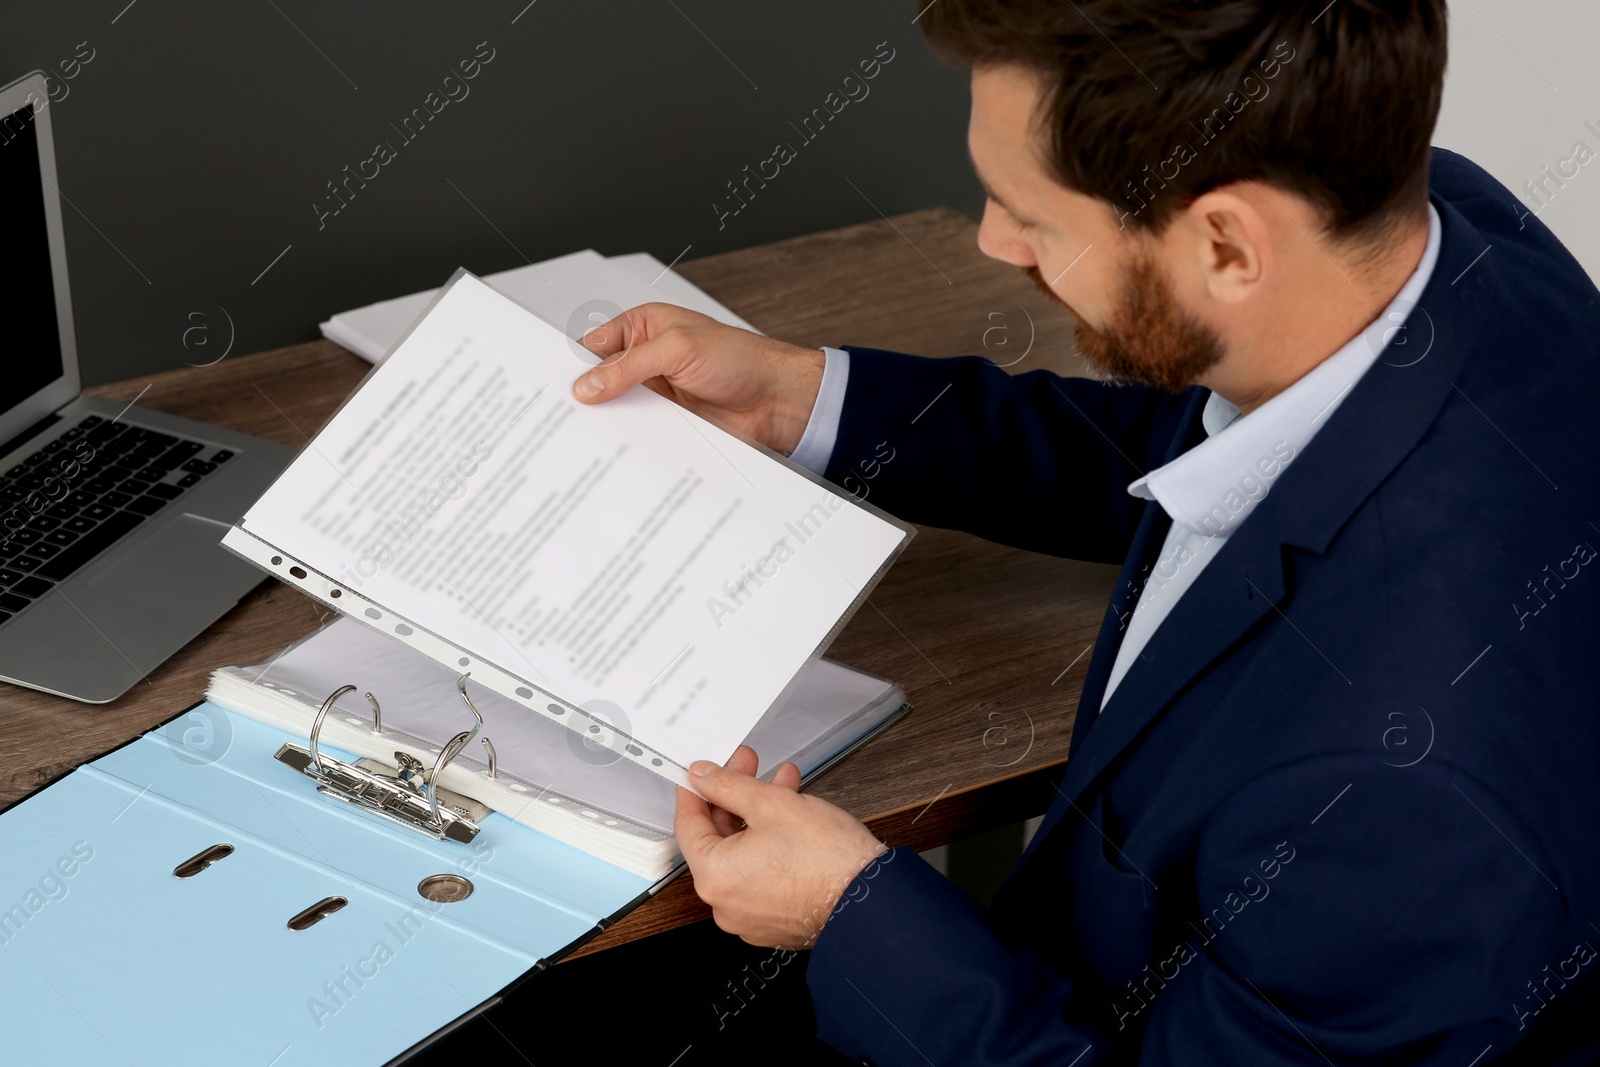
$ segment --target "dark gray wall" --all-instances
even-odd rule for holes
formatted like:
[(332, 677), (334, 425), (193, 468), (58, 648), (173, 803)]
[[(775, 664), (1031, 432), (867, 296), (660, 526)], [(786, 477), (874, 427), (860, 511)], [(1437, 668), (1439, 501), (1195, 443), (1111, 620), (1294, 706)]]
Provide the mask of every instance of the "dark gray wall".
[[(39, 4), (7, 0), (0, 14), (0, 83), (36, 68), (75, 75), (53, 83), (57, 146), (81, 355), (87, 384), (171, 369), (198, 358), (179, 343), (188, 312), (204, 311), (218, 342), (232, 320), (239, 353), (310, 339), (331, 312), (441, 284), (458, 265), (483, 274), (589, 246), (607, 254), (645, 250), (668, 262), (689, 246), (688, 258), (878, 217), (863, 195), (887, 214), (944, 203), (976, 215), (983, 199), (965, 158), (966, 77), (929, 57), (905, 2), (828, 0), (794, 4), (725, 0), (517, 0), (477, 3), (316, 4), (305, 0), (116, 0)], [(810, 143), (793, 129), (882, 43), (895, 54)], [(482, 43), (494, 57), (408, 142), (395, 130)], [(796, 154), (740, 213), (720, 221), (713, 204), (735, 205), (725, 185), (770, 156), (783, 140)], [(360, 166), (383, 141), (395, 155), (337, 214), (320, 219), (316, 205), (336, 205), (325, 184)]]

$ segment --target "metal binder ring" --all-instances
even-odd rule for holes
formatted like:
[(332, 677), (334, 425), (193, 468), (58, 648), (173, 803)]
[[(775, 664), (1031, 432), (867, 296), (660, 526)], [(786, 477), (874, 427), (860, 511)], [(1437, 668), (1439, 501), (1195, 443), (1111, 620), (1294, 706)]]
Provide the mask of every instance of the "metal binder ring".
[[(467, 693), (464, 674), (456, 685), (475, 721), (471, 729), (455, 734), (438, 752), (431, 771), (416, 757), (402, 750), (395, 750), (396, 771), (390, 774), (380, 761), (360, 760), (349, 765), (333, 756), (324, 757), (320, 750), (320, 732), (330, 710), (343, 695), (358, 690), (354, 684), (340, 686), (322, 702), (311, 725), (308, 749), (288, 742), (280, 746), (275, 758), (316, 781), (318, 792), (441, 840), (470, 842), (480, 830), (474, 818), (475, 802), (463, 797), (460, 806), (441, 806), (437, 782), (444, 768), (476, 739), (485, 721)], [(382, 733), (380, 706), (375, 695), (367, 693), (375, 733)], [(484, 743), (489, 752), (491, 778), (496, 770), (493, 749), (485, 737)]]
[(437, 796), (437, 784), (439, 776), (443, 769), (466, 748), (477, 735), (484, 723), (481, 713), (476, 708), (466, 690), (466, 680), (470, 672), (458, 678), (457, 688), (463, 700), (476, 721), (471, 730), (458, 733), (441, 748), (431, 772), (425, 780), (424, 789), (430, 808), (430, 814), (435, 827), (442, 827)]
[(470, 742), (477, 734), (478, 729), (476, 725), (472, 730), (460, 732), (448, 741), (438, 755), (432, 771), (428, 776), (425, 783), (425, 791), (430, 807), (430, 815), (437, 829), (442, 826), (437, 795), (437, 780), (440, 773)]
[(472, 701), (466, 690), (465, 682), (470, 675), (470, 671), (461, 675), (457, 684), (458, 690), (466, 705), (480, 727), (484, 724), (483, 717)]
[(311, 756), (314, 765), (319, 773), (326, 774), (326, 769), (320, 754), (318, 742), (321, 726), (330, 709), (342, 695), (357, 690), (356, 686), (347, 684), (334, 691), (321, 705), (312, 726), (309, 739)]

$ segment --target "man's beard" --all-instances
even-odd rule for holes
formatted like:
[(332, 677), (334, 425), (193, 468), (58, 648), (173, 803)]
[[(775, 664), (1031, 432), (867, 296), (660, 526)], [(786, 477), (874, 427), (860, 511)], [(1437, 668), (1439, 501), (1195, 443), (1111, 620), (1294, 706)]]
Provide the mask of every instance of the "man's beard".
[(1169, 280), (1160, 272), (1154, 259), (1138, 255), (1126, 270), (1123, 289), (1112, 312), (1110, 325), (1103, 331), (1095, 328), (1046, 284), (1036, 265), (1023, 269), (1043, 293), (1075, 315), (1075, 338), (1077, 350), (1090, 368), (1113, 379), (1133, 380), (1167, 392), (1180, 393), (1223, 357), (1222, 345), (1216, 333), (1178, 305)]

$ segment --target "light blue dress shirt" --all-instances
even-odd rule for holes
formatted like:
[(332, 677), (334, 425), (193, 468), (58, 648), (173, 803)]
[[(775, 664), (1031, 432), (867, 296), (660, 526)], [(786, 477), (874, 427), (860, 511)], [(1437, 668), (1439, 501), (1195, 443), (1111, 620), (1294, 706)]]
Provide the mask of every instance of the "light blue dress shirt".
[[(1201, 414), (1207, 439), (1163, 466), (1151, 471), (1127, 486), (1129, 494), (1157, 502), (1173, 520), (1163, 546), (1139, 596), (1100, 703), (1102, 708), (1174, 604), (1252, 511), (1358, 381), (1393, 341), (1390, 361), (1413, 362), (1423, 357), (1431, 340), (1431, 324), (1412, 329), (1406, 324), (1433, 272), (1439, 249), (1442, 222), (1430, 203), (1428, 239), (1417, 268), (1382, 313), (1358, 335), (1249, 415), (1241, 418), (1236, 406), (1213, 392)], [(836, 439), (848, 374), (848, 352), (825, 346), (825, 370), (817, 401), (803, 436), (791, 458), (819, 475), (826, 467)]]
[(823, 473), (834, 449), (848, 377), (849, 353), (839, 348), (822, 347), (825, 357), (824, 372), (818, 395), (802, 438), (789, 457), (818, 475)]

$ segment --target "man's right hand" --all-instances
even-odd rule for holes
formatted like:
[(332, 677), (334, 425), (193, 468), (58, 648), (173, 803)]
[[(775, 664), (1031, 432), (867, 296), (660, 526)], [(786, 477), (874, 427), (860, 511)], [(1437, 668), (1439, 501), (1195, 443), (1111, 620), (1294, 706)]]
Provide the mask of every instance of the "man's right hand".
[(708, 316), (668, 303), (647, 303), (631, 309), (586, 334), (580, 343), (605, 360), (578, 378), (572, 390), (581, 402), (596, 403), (608, 400), (641, 383), (698, 414), (785, 453), (795, 450), (803, 434), (820, 389), (825, 357), (820, 349), (807, 349), (719, 322)]

